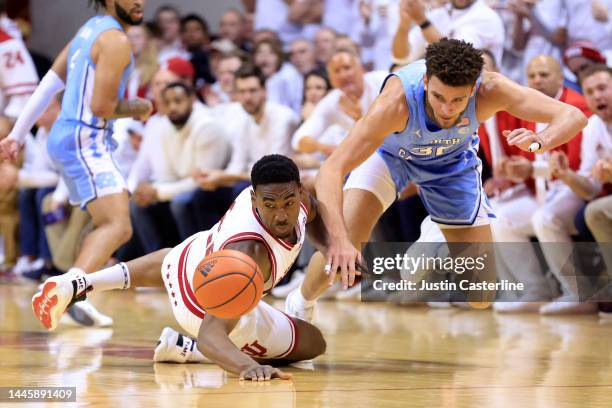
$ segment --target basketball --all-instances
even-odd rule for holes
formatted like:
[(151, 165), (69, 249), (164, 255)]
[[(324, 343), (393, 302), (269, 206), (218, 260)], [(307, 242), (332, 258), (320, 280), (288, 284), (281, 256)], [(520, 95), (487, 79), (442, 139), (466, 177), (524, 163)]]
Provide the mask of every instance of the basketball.
[(228, 319), (237, 318), (249, 312), (257, 305), (263, 294), (263, 276), (254, 260), (244, 253), (233, 250), (222, 250), (213, 253), (203, 259), (197, 266), (192, 283), (195, 296), (200, 306), (208, 313), (217, 317)]

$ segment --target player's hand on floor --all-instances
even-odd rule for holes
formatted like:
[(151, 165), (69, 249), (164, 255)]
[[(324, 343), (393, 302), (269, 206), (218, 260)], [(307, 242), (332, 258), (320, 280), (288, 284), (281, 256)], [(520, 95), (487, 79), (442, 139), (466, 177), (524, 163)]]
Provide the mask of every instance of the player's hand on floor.
[(256, 364), (240, 372), (239, 380), (264, 381), (269, 381), (276, 378), (284, 380), (288, 380), (292, 378), (292, 374), (282, 372), (280, 369), (267, 365)]
[(327, 261), (325, 267), (325, 271), (329, 276), (329, 286), (333, 285), (336, 277), (336, 273), (340, 270), (343, 289), (347, 289), (354, 284), (356, 275), (360, 275), (359, 267), (362, 263), (361, 254), (349, 240), (339, 240), (332, 243), (329, 247), (327, 253)]

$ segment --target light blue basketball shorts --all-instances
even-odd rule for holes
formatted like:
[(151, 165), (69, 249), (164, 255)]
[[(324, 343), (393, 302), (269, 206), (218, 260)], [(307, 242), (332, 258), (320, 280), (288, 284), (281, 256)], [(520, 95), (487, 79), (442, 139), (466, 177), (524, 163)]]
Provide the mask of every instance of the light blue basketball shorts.
[(411, 181), (418, 185), (421, 199), (432, 220), (444, 228), (487, 225), (495, 216), (487, 197), (482, 188), (482, 180), (479, 166), (473, 164), (445, 166), (422, 165), (377, 151), (360, 166), (352, 172), (345, 183), (344, 190), (353, 189), (361, 189), (369, 191), (376, 196), (385, 210), (396, 200), (398, 195)]
[(125, 178), (112, 156), (116, 146), (109, 130), (90, 127), (76, 122), (57, 121), (52, 128), (47, 144), (49, 155), (56, 165), (69, 190), (70, 204), (79, 205), (83, 210), (91, 201), (104, 196), (120, 193), (128, 188)]

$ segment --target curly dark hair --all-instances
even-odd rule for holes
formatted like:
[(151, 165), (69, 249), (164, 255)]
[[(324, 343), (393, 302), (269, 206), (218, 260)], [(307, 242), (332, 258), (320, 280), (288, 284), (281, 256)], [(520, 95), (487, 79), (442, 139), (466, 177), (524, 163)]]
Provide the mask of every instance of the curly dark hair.
[(258, 161), (254, 165), (251, 172), (251, 183), (254, 190), (258, 185), (284, 183), (294, 182), (300, 185), (300, 175), (297, 166), (292, 159), (282, 155), (274, 154), (264, 156)]
[(89, 0), (90, 7), (91, 6), (95, 6), (93, 7), (97, 10), (101, 7), (106, 7), (106, 0)]
[(454, 39), (443, 38), (439, 42), (433, 43), (427, 47), (425, 56), (426, 64), (426, 74), (428, 78), (435, 76), (448, 86), (459, 86), (472, 85), (476, 82), (482, 71), (484, 63), (481, 51), (473, 47), (471, 43)]

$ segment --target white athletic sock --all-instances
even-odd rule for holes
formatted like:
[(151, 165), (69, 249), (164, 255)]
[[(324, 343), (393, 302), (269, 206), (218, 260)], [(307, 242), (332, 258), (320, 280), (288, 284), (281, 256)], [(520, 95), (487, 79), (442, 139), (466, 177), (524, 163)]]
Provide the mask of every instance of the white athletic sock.
[(207, 358), (198, 350), (197, 345), (197, 340), (193, 339), (190, 340), (193, 342), (193, 347), (191, 353), (188, 357), (188, 361), (191, 362), (205, 363), (209, 363), (212, 361)]
[(89, 286), (91, 286), (90, 280), (89, 280), (87, 275), (82, 269), (75, 267), (71, 267), (66, 274), (73, 274), (78, 276), (80, 277), (76, 280), (77, 282), (77, 293), (81, 293), (84, 291), (86, 291)]
[(128, 289), (130, 286), (130, 274), (127, 265), (123, 262), (105, 269), (86, 275), (87, 281), (93, 288), (92, 293), (116, 289)]
[(303, 295), (302, 292), (302, 285), (300, 285), (295, 291), (296, 291), (296, 293), (293, 299), (302, 309), (305, 309), (311, 307), (315, 305), (317, 301), (317, 299), (311, 300), (306, 300)]

